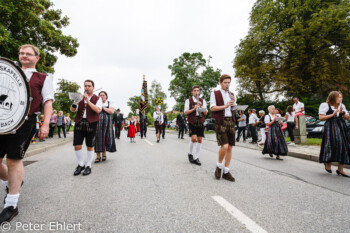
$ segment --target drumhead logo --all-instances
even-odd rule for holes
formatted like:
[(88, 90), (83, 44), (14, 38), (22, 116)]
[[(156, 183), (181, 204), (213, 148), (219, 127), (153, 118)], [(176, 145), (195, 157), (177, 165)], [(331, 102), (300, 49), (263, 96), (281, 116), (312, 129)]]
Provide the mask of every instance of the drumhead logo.
[(28, 86), (25, 79), (17, 66), (6, 60), (0, 59), (0, 134), (8, 133), (14, 130), (21, 125), (28, 111), (29, 97), (29, 93)]

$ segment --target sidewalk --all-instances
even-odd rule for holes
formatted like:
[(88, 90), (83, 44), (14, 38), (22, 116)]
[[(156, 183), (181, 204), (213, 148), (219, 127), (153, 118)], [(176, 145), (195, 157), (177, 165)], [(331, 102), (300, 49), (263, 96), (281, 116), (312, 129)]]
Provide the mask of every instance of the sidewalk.
[[(304, 159), (317, 162), (319, 161), (320, 146), (308, 145), (297, 145), (293, 146), (288, 146), (288, 156)], [(241, 142), (236, 142), (236, 146), (252, 149), (262, 151), (263, 148), (258, 146), (257, 144), (251, 144), (248, 142), (252, 140), (251, 139), (245, 143)], [(211, 141), (216, 142), (216, 134), (214, 133), (212, 134), (205, 134), (205, 136), (204, 140), (208, 140)], [(167, 133), (175, 134), (179, 131), (170, 130), (166, 130)]]
[(61, 134), (62, 138), (58, 138), (58, 135), (56, 134), (52, 137), (54, 138), (46, 138), (44, 142), (39, 142), (39, 139), (36, 139), (36, 143), (34, 144), (30, 144), (30, 145), (25, 155), (25, 158), (36, 154), (44, 152), (50, 149), (51, 148), (67, 143), (71, 143), (73, 139), (73, 132), (71, 132), (65, 136), (67, 137), (65, 139)]

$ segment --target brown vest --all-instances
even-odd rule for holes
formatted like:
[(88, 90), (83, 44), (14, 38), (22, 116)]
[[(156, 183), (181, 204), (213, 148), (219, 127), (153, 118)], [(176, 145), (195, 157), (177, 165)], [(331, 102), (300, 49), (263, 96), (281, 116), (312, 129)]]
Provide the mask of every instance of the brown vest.
[[(192, 124), (195, 124), (196, 118), (196, 111), (192, 112), (192, 113), (188, 115), (188, 122)], [(189, 109), (193, 109), (196, 104), (193, 100), (193, 97), (190, 97), (189, 100)], [(201, 113), (200, 120), (201, 123), (204, 123), (205, 119), (204, 118), (204, 113)], [(203, 103), (203, 101), (200, 97), (199, 100), (199, 101)]]
[[(214, 91), (214, 93), (216, 101), (216, 106), (222, 106), (226, 105), (224, 103), (223, 97), (220, 90), (216, 91)], [(223, 120), (223, 119), (225, 115), (225, 110), (220, 110), (222, 111), (212, 111), (211, 116), (217, 121)], [(232, 111), (232, 117), (234, 121), (235, 119), (234, 114)]]
[(30, 90), (32, 92), (30, 92), (32, 99), (30, 108), (28, 116), (29, 115), (30, 116), (37, 112), (42, 112), (42, 105), (43, 97), (41, 93), (45, 80), (47, 75), (42, 73), (36, 72), (34, 72), (29, 82)]
[[(87, 103), (86, 108), (86, 118), (89, 123), (91, 123), (99, 121), (99, 113), (97, 113), (91, 109), (91, 108)], [(77, 114), (75, 118), (75, 123), (79, 123), (83, 118), (85, 107), (84, 99), (80, 101), (78, 105), (78, 110)], [(99, 97), (94, 94), (93, 95), (89, 101), (95, 105), (99, 99)]]

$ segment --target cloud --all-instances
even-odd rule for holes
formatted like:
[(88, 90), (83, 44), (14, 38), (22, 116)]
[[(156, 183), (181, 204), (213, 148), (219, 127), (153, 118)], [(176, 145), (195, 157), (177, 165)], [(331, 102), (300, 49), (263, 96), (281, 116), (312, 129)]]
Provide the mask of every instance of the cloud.
[(55, 67), (55, 79), (62, 78), (77, 82), (82, 86), (84, 80), (88, 78), (95, 80), (96, 88), (101, 88), (108, 92), (110, 99), (115, 101), (125, 114), (129, 113), (129, 109), (126, 104), (129, 97), (140, 94), (142, 82), (142, 75), (146, 74), (149, 86), (153, 80), (159, 81), (168, 96), (168, 105), (170, 109), (175, 103), (167, 91), (171, 79), (172, 79), (168, 65), (172, 64), (173, 59), (180, 56), (184, 52), (201, 52), (205, 57), (212, 56), (211, 65), (223, 71), (234, 76), (232, 65), (235, 47), (248, 31), (250, 11), (255, 1), (249, 0), (243, 1), (221, 0), (216, 1), (204, 0), (171, 1), (165, 0), (115, 1), (99, 0), (101, 1), (54, 0), (54, 9), (59, 9), (70, 18), (70, 24), (63, 32), (77, 38), (80, 44), (77, 56), (70, 58), (58, 55), (59, 59)]

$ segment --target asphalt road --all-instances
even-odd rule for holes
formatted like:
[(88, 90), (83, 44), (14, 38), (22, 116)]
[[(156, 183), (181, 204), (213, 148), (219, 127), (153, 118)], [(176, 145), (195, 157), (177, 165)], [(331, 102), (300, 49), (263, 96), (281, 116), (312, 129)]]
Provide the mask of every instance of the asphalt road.
[[(136, 143), (130, 144), (124, 131), (121, 140), (117, 140), (117, 153), (107, 154), (107, 161), (92, 165), (92, 174), (88, 176), (72, 176), (77, 164), (72, 145), (66, 144), (43, 153), (28, 157), (26, 161), (36, 161), (25, 167), (25, 182), (21, 192), (19, 204), (19, 214), (11, 223), (11, 232), (25, 232), (24, 226), (38, 226), (37, 231), (48, 232), (68, 232), (72, 231), (91, 232), (279, 232), (350, 232), (350, 179), (336, 176), (334, 166), (332, 174), (326, 173), (322, 164), (290, 157), (285, 157), (283, 161), (278, 161), (253, 150), (235, 147), (231, 164), (231, 172), (236, 179), (234, 183), (214, 178), (218, 147), (215, 142), (204, 141), (200, 157), (202, 167), (189, 164), (187, 157), (189, 137), (182, 141), (172, 134), (166, 135), (166, 139), (157, 144), (153, 132), (149, 132), (147, 140), (136, 138)], [(350, 174), (350, 170), (345, 171)]]

